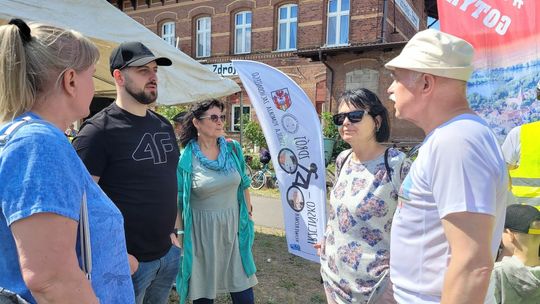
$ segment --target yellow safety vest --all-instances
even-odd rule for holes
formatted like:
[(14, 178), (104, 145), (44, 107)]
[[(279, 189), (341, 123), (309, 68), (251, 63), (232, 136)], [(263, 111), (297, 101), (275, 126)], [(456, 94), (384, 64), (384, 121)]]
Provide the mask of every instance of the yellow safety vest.
[(535, 122), (522, 125), (520, 132), (520, 137), (521, 149), (520, 154), (519, 167), (509, 171), (512, 178), (512, 190), (517, 202), (534, 206), (540, 209), (540, 121)]

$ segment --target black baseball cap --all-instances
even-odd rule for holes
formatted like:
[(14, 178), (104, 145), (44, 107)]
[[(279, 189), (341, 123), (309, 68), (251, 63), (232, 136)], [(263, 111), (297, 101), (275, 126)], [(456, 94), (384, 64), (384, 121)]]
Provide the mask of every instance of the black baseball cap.
[(506, 214), (505, 223), (504, 227), (510, 230), (526, 234), (540, 234), (540, 229), (531, 229), (530, 227), (532, 223), (536, 221), (540, 221), (540, 211), (536, 208), (530, 205), (513, 204), (507, 207)]
[(137, 66), (143, 66), (153, 61), (155, 61), (158, 66), (168, 66), (172, 65), (172, 61), (168, 58), (164, 57), (157, 57), (143, 44), (139, 42), (124, 42), (112, 51), (110, 58), (110, 71), (112, 76), (114, 69), (122, 69), (126, 67)]

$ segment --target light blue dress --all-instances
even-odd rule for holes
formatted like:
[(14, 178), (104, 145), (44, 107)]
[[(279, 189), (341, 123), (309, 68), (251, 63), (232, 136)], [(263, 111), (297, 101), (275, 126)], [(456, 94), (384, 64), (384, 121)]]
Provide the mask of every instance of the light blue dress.
[(239, 249), (238, 234), (239, 210), (237, 199), (237, 190), (240, 183), (240, 174), (236, 171), (225, 175), (214, 170), (209, 169), (201, 165), (194, 155), (192, 159), (193, 167), (191, 201), (192, 218), (193, 262), (192, 274), (190, 280), (189, 298), (192, 300), (202, 298), (215, 299), (217, 294), (243, 291), (257, 284), (256, 275), (247, 276), (243, 267)]

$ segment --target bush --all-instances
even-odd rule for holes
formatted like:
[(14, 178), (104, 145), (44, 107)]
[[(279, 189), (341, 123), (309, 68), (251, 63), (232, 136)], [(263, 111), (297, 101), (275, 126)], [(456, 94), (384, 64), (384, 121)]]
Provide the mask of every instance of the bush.
[(244, 134), (250, 143), (259, 147), (263, 147), (267, 148), (267, 143), (261, 128), (259, 122), (252, 120), (250, 120), (245, 124), (244, 129)]
[(333, 114), (330, 112), (324, 112), (321, 114), (322, 122), (322, 127), (323, 137), (327, 138), (331, 138), (336, 140), (333, 151), (332, 156), (332, 160), (342, 151), (350, 148), (350, 145), (343, 141), (339, 134), (338, 128), (333, 122), (332, 118)]

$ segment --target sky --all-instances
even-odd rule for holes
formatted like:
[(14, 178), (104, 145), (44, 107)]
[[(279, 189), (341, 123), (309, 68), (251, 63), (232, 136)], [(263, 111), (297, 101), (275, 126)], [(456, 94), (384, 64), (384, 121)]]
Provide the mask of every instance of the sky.
[[(440, 23), (437, 19), (437, 22), (433, 24), (431, 28), (435, 29), (440, 30)], [(427, 25), (429, 26), (435, 19), (430, 17), (428, 17)]]

